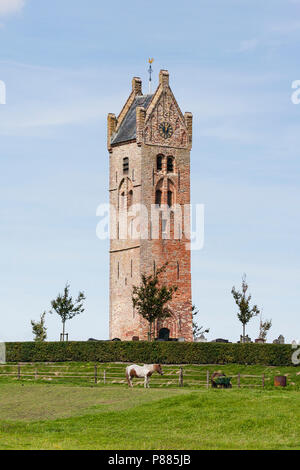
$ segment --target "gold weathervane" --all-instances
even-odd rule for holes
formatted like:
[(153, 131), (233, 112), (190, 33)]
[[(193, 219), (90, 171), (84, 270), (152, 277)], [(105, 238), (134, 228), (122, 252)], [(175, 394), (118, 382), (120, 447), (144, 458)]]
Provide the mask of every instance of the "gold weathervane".
[(149, 94), (151, 94), (151, 90), (152, 74), (153, 70), (152, 69), (152, 63), (154, 62), (154, 58), (149, 58), (148, 61), (150, 65), (149, 66), (148, 72), (149, 74)]

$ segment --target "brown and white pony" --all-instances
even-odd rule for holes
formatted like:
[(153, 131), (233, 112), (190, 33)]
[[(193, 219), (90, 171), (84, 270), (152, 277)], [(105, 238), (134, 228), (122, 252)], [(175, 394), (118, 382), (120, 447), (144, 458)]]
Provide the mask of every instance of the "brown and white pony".
[(136, 377), (137, 378), (144, 378), (144, 388), (149, 388), (149, 380), (153, 373), (156, 372), (161, 375), (163, 375), (162, 369), (160, 364), (156, 364), (139, 366), (140, 365), (132, 364), (134, 365), (127, 366), (126, 369), (126, 376), (129, 387), (133, 387), (132, 378)]

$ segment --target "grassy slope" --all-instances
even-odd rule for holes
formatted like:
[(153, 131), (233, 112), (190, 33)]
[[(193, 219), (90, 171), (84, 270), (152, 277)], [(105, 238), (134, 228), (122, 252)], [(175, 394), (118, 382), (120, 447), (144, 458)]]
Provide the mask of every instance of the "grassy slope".
[[(252, 384), (261, 385), (262, 381), (262, 374), (265, 374), (265, 384), (267, 389), (273, 389), (274, 375), (287, 375), (289, 388), (300, 390), (300, 367), (292, 367), (248, 366), (236, 364), (229, 364), (227, 365), (187, 365), (183, 366), (184, 374), (184, 385), (193, 388), (197, 385), (195, 381), (202, 381), (202, 386), (205, 386), (206, 376), (206, 371), (209, 370), (210, 374), (216, 371), (222, 371), (229, 376), (233, 376), (238, 374), (257, 375), (257, 378), (241, 378), (241, 384)], [(83, 386), (89, 386), (93, 384), (94, 364), (90, 363), (69, 362), (48, 365), (46, 364), (24, 365), (21, 366), (22, 373), (34, 374), (36, 368), (39, 379), (35, 381), (34, 377), (22, 377), (24, 383), (36, 382), (41, 383), (79, 384)], [(107, 382), (111, 384), (112, 380), (125, 383), (125, 364), (100, 364), (98, 366), (98, 381), (100, 386), (103, 382), (103, 377), (104, 369), (106, 372)], [(155, 374), (151, 380), (151, 385), (159, 387), (169, 382), (168, 387), (178, 386), (178, 378), (179, 366), (173, 365), (171, 366), (163, 365), (164, 374), (163, 378)], [(12, 365), (0, 366), (0, 383), (12, 383), (16, 382), (16, 377), (1, 377), (1, 372), (17, 372), (17, 367)], [(88, 375), (91, 377), (71, 377), (75, 375)], [(232, 382), (235, 387), (238, 382), (235, 377)], [(69, 375), (69, 378), (63, 378), (58, 375)], [(46, 377), (50, 372), (52, 376), (50, 379)], [(121, 385), (116, 382), (118, 388)]]
[[(264, 390), (258, 389), (208, 390), (202, 389), (194, 393), (188, 390), (136, 389), (132, 391), (120, 386), (94, 388), (59, 385), (1, 384), (0, 425), (0, 449), (195, 449), (300, 449), (300, 429), (299, 392), (291, 390)], [(57, 416), (68, 416), (57, 420)]]

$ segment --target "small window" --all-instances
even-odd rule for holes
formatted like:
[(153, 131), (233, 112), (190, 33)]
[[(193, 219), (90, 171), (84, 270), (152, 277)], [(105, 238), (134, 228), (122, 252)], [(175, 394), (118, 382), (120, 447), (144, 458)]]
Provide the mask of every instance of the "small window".
[(159, 190), (156, 191), (155, 200), (155, 204), (161, 206), (162, 196), (162, 192)]
[(157, 171), (161, 171), (162, 169), (162, 157), (163, 159), (162, 155), (158, 155), (157, 158)]
[(168, 157), (167, 162), (167, 172), (169, 173), (173, 173), (174, 171), (173, 157)]
[(169, 190), (167, 193), (167, 203), (169, 207), (172, 207), (173, 203), (173, 195), (172, 191)]
[(180, 275), (179, 262), (177, 262), (177, 279), (179, 279)]
[(123, 160), (123, 172), (124, 174), (128, 174), (129, 168), (129, 158), (127, 157), (126, 156)]

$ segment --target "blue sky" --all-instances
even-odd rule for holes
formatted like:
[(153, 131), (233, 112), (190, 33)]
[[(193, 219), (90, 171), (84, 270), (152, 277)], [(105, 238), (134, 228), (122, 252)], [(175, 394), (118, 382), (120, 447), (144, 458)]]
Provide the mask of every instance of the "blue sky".
[[(75, 295), (80, 288), (87, 294), (86, 311), (67, 325), (71, 339), (108, 338), (108, 242), (96, 238), (96, 209), (99, 204), (108, 201), (108, 155), (106, 147), (106, 116), (108, 112), (118, 113), (129, 93), (131, 77), (140, 76), (147, 92), (147, 57), (154, 57), (154, 85), (161, 67), (170, 71), (170, 84), (182, 110), (194, 112), (194, 125), (191, 177), (193, 203), (205, 203), (205, 244), (203, 250), (192, 252), (193, 301), (200, 310), (199, 322), (210, 329), (209, 338), (224, 337), (236, 342), (241, 331), (231, 293), (231, 285), (240, 285), (242, 273), (246, 272), (253, 299), (263, 310), (264, 317), (273, 319), (270, 340), (282, 334), (289, 340), (299, 338), (299, 285), (300, 263), (299, 242), (300, 170), (299, 153), (300, 107), (291, 103), (292, 81), (300, 79), (299, 58), (300, 36), (300, 0), (220, 0), (129, 2), (116, 0), (113, 4), (96, 0), (53, 0), (49, 2), (34, 0), (0, 0), (0, 79), (7, 84), (7, 104), (0, 106), (0, 177), (1, 245), (0, 274), (1, 316), (0, 337), (3, 341), (32, 339), (30, 320), (37, 319), (68, 280)], [(59, 317), (47, 315), (48, 339), (55, 340), (60, 335)], [(247, 330), (252, 338), (257, 337), (259, 320), (253, 319)]]

